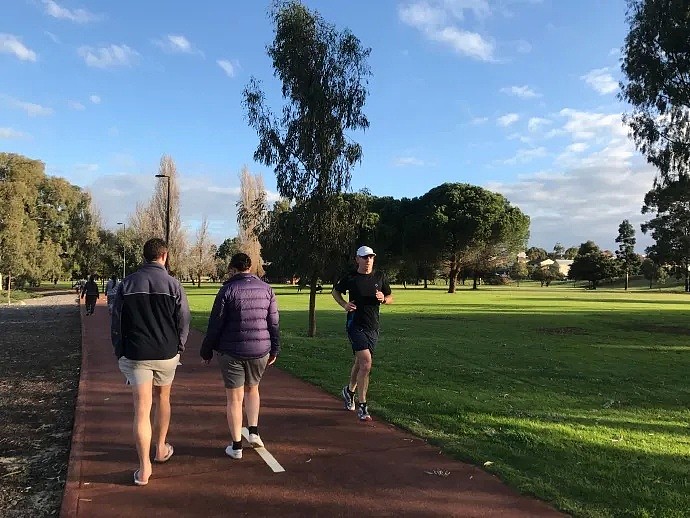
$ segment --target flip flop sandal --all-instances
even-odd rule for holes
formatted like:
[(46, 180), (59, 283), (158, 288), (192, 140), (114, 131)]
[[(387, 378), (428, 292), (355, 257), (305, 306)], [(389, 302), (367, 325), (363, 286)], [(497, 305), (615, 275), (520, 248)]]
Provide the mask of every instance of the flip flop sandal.
[(168, 461), (172, 456), (174, 452), (174, 449), (172, 445), (168, 443), (166, 443), (167, 451), (168, 449), (166, 456), (161, 459), (158, 459), (154, 458), (154, 462), (159, 463), (164, 463)]
[(144, 486), (148, 484), (148, 481), (143, 481), (138, 478), (139, 472), (139, 470), (136, 470), (133, 475), (133, 481), (136, 486)]

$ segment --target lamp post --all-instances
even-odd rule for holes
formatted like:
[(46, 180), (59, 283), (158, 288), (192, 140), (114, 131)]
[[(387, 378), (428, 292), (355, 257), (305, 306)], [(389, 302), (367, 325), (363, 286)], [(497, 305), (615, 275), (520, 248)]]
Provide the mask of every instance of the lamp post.
[[(124, 280), (126, 273), (126, 246), (125, 241), (126, 237), (127, 236), (123, 235), (123, 268), (122, 277)], [(126, 224), (123, 222), (117, 222), (117, 225), (122, 225), (123, 227), (123, 234), (127, 233), (126, 232)]]
[[(155, 177), (160, 178), (166, 178), (167, 182), (167, 188), (166, 219), (165, 223), (166, 243), (167, 246), (170, 247), (170, 187), (170, 176), (165, 174), (156, 174)], [(167, 257), (166, 255), (166, 263), (165, 265), (166, 269), (169, 269), (169, 252)]]

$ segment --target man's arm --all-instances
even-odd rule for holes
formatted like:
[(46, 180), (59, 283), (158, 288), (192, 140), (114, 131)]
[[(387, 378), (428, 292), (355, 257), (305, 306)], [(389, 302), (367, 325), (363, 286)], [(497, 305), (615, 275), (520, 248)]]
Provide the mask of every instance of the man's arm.
[(188, 337), (191, 315), (186, 294), (180, 283), (178, 283), (179, 294), (177, 298), (177, 325), (179, 341), (178, 352), (181, 353), (184, 351), (186, 342)]
[(213, 357), (213, 351), (217, 343), (223, 328), (224, 320), (225, 297), (226, 293), (225, 287), (221, 287), (215, 299), (214, 304), (209, 319), (207, 329), (200, 351), (200, 356), (206, 361), (210, 361)]
[(124, 352), (123, 348), (122, 325), (122, 310), (124, 302), (123, 291), (123, 286), (121, 283), (118, 287), (113, 304), (111, 319), (111, 339), (115, 355), (118, 358), (122, 357)]
[(346, 301), (343, 297), (341, 293), (338, 288), (338, 285), (336, 285), (331, 292), (332, 296), (339, 305), (348, 312), (356, 310), (356, 306), (354, 303)]
[(267, 317), (267, 321), (268, 329), (271, 340), (271, 347), (269, 360), (269, 364), (275, 363), (275, 358), (279, 355), (280, 351), (279, 319), (279, 314), (275, 294), (271, 288), (270, 295), (270, 302)]
[(382, 275), (381, 282), (381, 290), (376, 292), (376, 296), (380, 303), (385, 304), (392, 304), (393, 300), (392, 291), (388, 282), (386, 278)]

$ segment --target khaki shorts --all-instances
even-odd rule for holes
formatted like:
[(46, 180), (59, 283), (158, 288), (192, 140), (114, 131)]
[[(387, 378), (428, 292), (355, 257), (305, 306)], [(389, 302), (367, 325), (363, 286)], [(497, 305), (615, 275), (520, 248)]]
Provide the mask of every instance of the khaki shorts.
[(239, 359), (226, 354), (219, 353), (217, 356), (223, 379), (226, 389), (233, 389), (245, 386), (254, 386), (259, 384), (268, 362), (269, 354), (261, 358), (253, 359)]
[(119, 367), (121, 371), (125, 376), (129, 384), (136, 385), (148, 383), (152, 381), (154, 386), (163, 386), (170, 385), (173, 381), (180, 356), (179, 354), (172, 358), (164, 360), (131, 360), (123, 356), (119, 360)]

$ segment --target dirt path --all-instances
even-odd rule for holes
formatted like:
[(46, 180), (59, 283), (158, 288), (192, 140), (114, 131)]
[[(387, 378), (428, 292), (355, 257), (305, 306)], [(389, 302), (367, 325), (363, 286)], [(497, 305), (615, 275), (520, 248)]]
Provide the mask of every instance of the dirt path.
[(516, 494), (496, 478), (475, 467), (452, 460), (423, 441), (382, 422), (359, 423), (354, 414), (343, 410), (339, 400), (274, 368), (268, 371), (262, 384), (261, 432), (269, 452), (286, 471), (275, 474), (258, 454), (247, 447), (242, 461), (230, 460), (223, 452), (228, 440), (222, 383), (217, 368), (199, 365), (200, 333), (193, 333), (173, 388), (173, 417), (169, 440), (175, 447), (175, 454), (168, 464), (154, 466), (154, 472), (147, 487), (132, 486), (132, 475), (137, 463), (131, 435), (131, 395), (117, 367), (108, 338), (108, 316), (105, 306), (99, 305), (94, 316), (84, 318), (84, 357), (67, 486), (62, 511), (63, 517), (170, 516), (401, 516), (558, 516), (556, 512), (544, 503)]
[(81, 352), (81, 335), (79, 310), (74, 293), (64, 291), (60, 294), (27, 300), (21, 304), (0, 306), (0, 516), (40, 518), (46, 516), (56, 516), (59, 510), (66, 476), (74, 405), (78, 381)]

